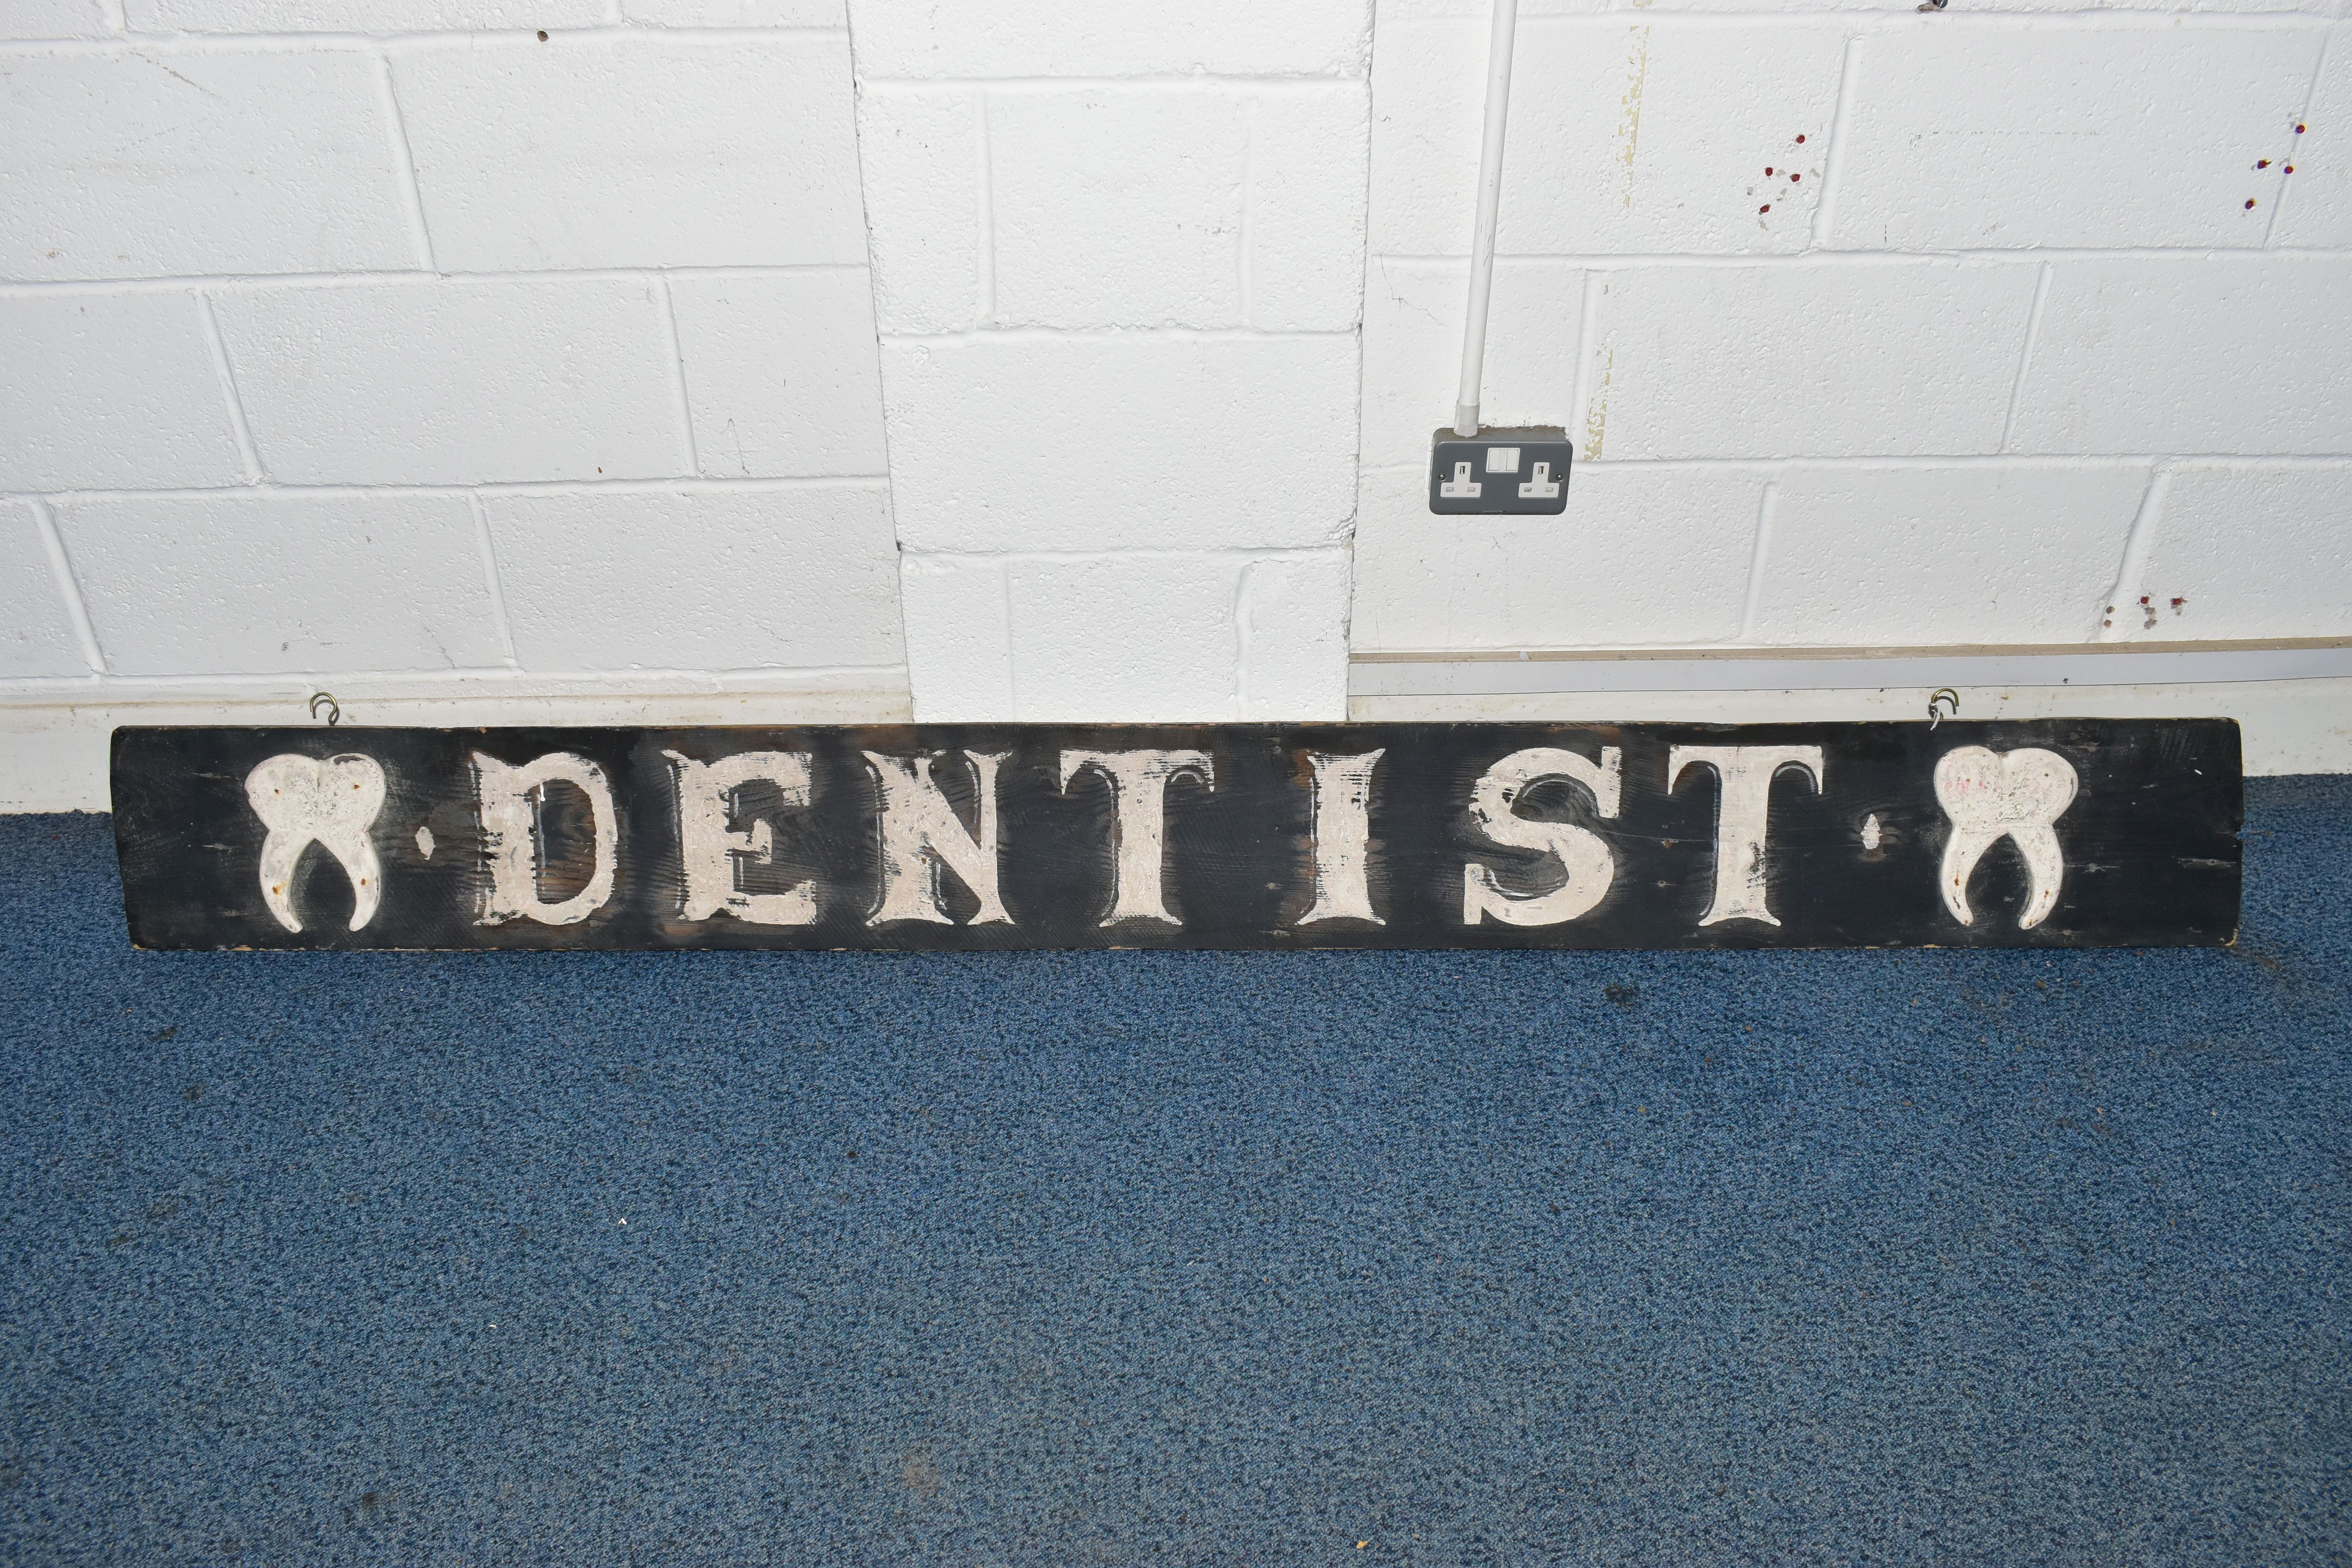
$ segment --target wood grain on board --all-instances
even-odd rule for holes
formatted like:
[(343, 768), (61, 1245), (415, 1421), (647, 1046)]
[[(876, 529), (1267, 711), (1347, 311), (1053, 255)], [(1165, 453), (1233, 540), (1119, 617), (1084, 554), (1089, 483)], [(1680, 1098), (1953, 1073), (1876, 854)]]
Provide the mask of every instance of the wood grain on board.
[(1701, 948), (2210, 944), (2232, 941), (2240, 910), (2242, 768), (2234, 721), (2067, 719), (2033, 721), (1728, 726), (1495, 724), (939, 725), (772, 729), (124, 729), (114, 734), (112, 788), (129, 932), (140, 947), (356, 949)]

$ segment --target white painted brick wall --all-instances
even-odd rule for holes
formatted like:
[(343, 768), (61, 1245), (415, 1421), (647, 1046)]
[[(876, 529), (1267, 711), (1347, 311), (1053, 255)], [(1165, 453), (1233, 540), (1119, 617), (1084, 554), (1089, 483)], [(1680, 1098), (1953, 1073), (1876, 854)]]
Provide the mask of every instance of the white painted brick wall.
[(2324, 63), (2306, 110), (2285, 140), (2281, 184), (2271, 237), (2276, 246), (2352, 249), (2352, 27), (2334, 28)]
[[(1251, 90), (1127, 85), (1070, 91), (993, 91), (987, 113), (994, 325), (1242, 327), (1350, 331), (1358, 321), (1367, 101), (1361, 84), (1284, 84)], [(1151, 149), (1156, 167), (1147, 187), (1136, 184), (1138, 155)]]
[[(1933, 16), (1833, 0), (1529, 0), (1522, 8), (1483, 411), (1492, 423), (1567, 425), (1583, 456), (1560, 518), (1434, 519), (1423, 500), (1429, 432), (1450, 416), (1472, 221), (1486, 0), (1390, 0), (1376, 35), (1360, 495), (1353, 608), (1357, 649), (1398, 652), (1703, 646), (1915, 646), (2352, 636), (2352, 504), (2340, 479), (2352, 437), (2352, 33), (2335, 0), (2156, 0), (2088, 12), (2065, 0), (2002, 0)], [(2161, 625), (2106, 615), (2108, 601), (2155, 590)]]
[(327, 683), (378, 703), (472, 700), (474, 718), (543, 719), (583, 693), (758, 689), (765, 712), (892, 719), (906, 713), (904, 656), (848, 38), (838, 0), (18, 0), (0, 23), (0, 718), (54, 703), (228, 702), (299, 721), (301, 693)]
[[(948, 341), (893, 340), (885, 354), (899, 539), (913, 552), (1292, 547), (1345, 543), (1352, 512), (1356, 347), (1349, 336), (1076, 335), (1010, 331)], [(1041, 409), (1056, 416), (1041, 429)]]
[(902, 546), (909, 671), (919, 719), (1339, 717), (1344, 713), (1348, 555), (1355, 483), (1369, 102), (1365, 0), (1311, 0), (1274, 9), (1202, 0), (1141, 9), (1054, 0), (978, 9), (913, 0), (855, 0), (850, 7), (894, 499)]
[(1361, 83), (1340, 88), (1310, 87), (1255, 96), (1249, 106), (1251, 142), (1244, 205), (1245, 279), (1241, 324), (1260, 330), (1355, 332), (1360, 325), (1366, 206), (1363, 182), (1369, 152), (1369, 92)]
[(903, 576), (910, 672), (921, 718), (937, 721), (980, 721), (1139, 722), (1293, 718), (1344, 711), (1348, 567), (1344, 550), (1283, 552), (1129, 552), (1087, 555), (908, 554)]
[(457, 270), (864, 263), (846, 41), (835, 34), (782, 34), (772, 42), (620, 39), (538, 43), (532, 37), (398, 51), (392, 65), (436, 265)]
[[(1013, 558), (1004, 564), (1015, 708), (1007, 717), (1029, 720), (1098, 721), (1111, 712), (1134, 712), (1143, 721), (1239, 716), (1240, 667), (1239, 626), (1234, 614), (1244, 563), (1230, 556), (1195, 552), (1145, 554), (1131, 552), (1087, 558)], [(1051, 680), (1040, 681), (1031, 672), (1050, 671)], [(929, 699), (919, 684), (919, 705)]]
[(127, 497), (62, 503), (57, 520), (110, 674), (164, 677), (193, 670), (247, 676), (327, 669), (439, 670), (502, 664), (471, 504), (461, 495), (378, 494)]
[(1600, 464), (1579, 474), (1574, 525), (1555, 517), (1448, 517), (1431, 526), (1425, 474), (1417, 468), (1382, 470), (1367, 475), (1359, 525), (1354, 642), (1360, 652), (1697, 646), (1738, 642), (1767, 469), (1759, 468)]
[[(1805, 248), (1826, 132), (1834, 112), (1845, 38), (1838, 26), (1686, 25), (1618, 17), (1528, 22), (1516, 48), (1504, 206), (1497, 243), (1507, 254), (1792, 252)], [(1384, 26), (1373, 78), (1378, 113), (1372, 227), (1375, 253), (1407, 257), (1462, 253), (1474, 220), (1488, 29), (1482, 16)]]
[(1026, 0), (987, 6), (940, 0), (853, 0), (851, 14), (860, 55), (859, 74), (877, 79), (1055, 77), (1297, 76), (1361, 77), (1370, 37), (1370, 10), (1358, 0), (1297, 0), (1273, 6), (1248, 0), (1169, 0), (1151, 5), (1110, 5), (1098, 0)]
[(1359, 321), (1368, 103), (1362, 83), (1280, 82), (1201, 85), (1153, 81), (1082, 87), (872, 83), (864, 88), (862, 139), (884, 331), (919, 333), (1024, 325), (1058, 330), (1118, 327), (1352, 331)]
[[(1214, 90), (1115, 89), (991, 94), (987, 110), (994, 324), (1057, 326), (1233, 326), (1242, 321), (1244, 181), (1250, 151), (1247, 100)], [(1153, 160), (1149, 181), (1137, 181), (1139, 158)]]
[(1348, 554), (1336, 549), (1262, 557), (1244, 563), (1236, 584), (1236, 718), (1263, 720), (1345, 713), (1348, 641), (1346, 612), (1351, 586)]
[(846, 24), (844, 0), (622, 0), (621, 14), (633, 21), (670, 27), (841, 27)]
[[(1640, 12), (1649, 20), (1683, 16), (1739, 16), (1749, 18), (1804, 14), (1834, 16), (1846, 21), (1909, 22), (1914, 5), (1856, 5), (1855, 0), (1654, 0), (1643, 6), (1628, 0), (1521, 0), (1521, 18), (1584, 16), (1613, 12)], [(2095, 8), (2100, 12), (2128, 16), (2134, 13), (2263, 15), (2302, 12), (2323, 17), (2337, 15), (2337, 0), (2131, 0)], [(1485, 18), (1488, 13), (1484, 0), (1384, 0), (1382, 22), (1444, 16)], [(1971, 12), (1948, 14), (1942, 19), (2030, 17), (2043, 13), (2077, 13), (2084, 10), (2079, 0), (2003, 0)]]
[(0, 15), (0, 39), (53, 39), (104, 36), (108, 28), (99, 0), (14, 0)]
[(862, 80), (858, 89), (859, 152), (865, 188), (877, 327), (885, 333), (935, 333), (968, 331), (992, 313), (992, 267), (983, 268), (982, 230), (987, 210), (986, 93), (979, 88), (952, 89)]
[(1685, 266), (1628, 268), (1601, 279), (1593, 325), (1585, 438), (1589, 457), (1630, 458), (1974, 454), (1999, 451), (2036, 280), (2033, 268), (2008, 264), (1905, 260), (1866, 265)]
[(38, 504), (26, 500), (0, 503), (0, 678), (79, 677), (89, 673), (68, 603), (60, 589)]
[(1484, 405), (1490, 420), (1567, 425), (1584, 456), (1560, 518), (1438, 521), (1423, 502), (1428, 436), (1452, 412), (1489, 0), (1182, 0), (1145, 7), (1060, 0), (15, 0), (0, 34), (0, 703), (118, 693), (462, 681), (527, 695), (551, 680), (866, 688), (940, 719), (1338, 717), (1348, 652), (2347, 637), (2352, 622), (2352, 28), (2339, 0), (1971, 0), (1937, 16), (1864, 0), (1525, 0)]
[(448, 30), (593, 26), (607, 19), (605, 0), (122, 0), (128, 26), (137, 33), (184, 32), (245, 34), (343, 32), (392, 34)]
[(2009, 464), (1819, 467), (1801, 465), (1781, 472), (1766, 504), (1756, 604), (1743, 639), (1764, 645), (1814, 645), (1834, 627), (1833, 642), (1880, 647), (2080, 642), (2091, 639), (2151, 472), (2147, 464)]
[(1846, 248), (1939, 250), (1977, 247), (2261, 246), (2325, 31), (2317, 23), (2250, 29), (2109, 18), (2097, 25), (1939, 28), (1925, 18), (1855, 44), (1847, 137), (1826, 244)]
[(679, 374), (657, 279), (401, 281), (340, 287), (225, 289), (214, 305), (264, 474), (279, 482), (314, 484), (468, 484), (499, 480), (630, 479), (688, 473), (677, 384)]
[[(829, 665), (896, 666), (903, 659), (896, 587), (897, 561), (885, 489), (871, 481), (667, 492), (593, 488), (567, 493), (503, 493), (484, 500), (519, 664), (539, 670), (797, 668)], [(626, 604), (633, 612), (619, 625), (594, 607)]]
[(197, 297), (188, 292), (118, 295), (48, 292), (0, 296), (0, 489), (22, 491), (234, 483), (245, 477), (229, 408)]
[(887, 470), (877, 355), (868, 276), (863, 266), (835, 269), (687, 276), (669, 282), (700, 473), (725, 478), (882, 474)]
[(1018, 717), (1012, 658), (1011, 599), (1005, 558), (994, 555), (908, 554), (903, 557), (900, 585), (910, 686), (923, 691), (924, 713), (932, 721)]
[(206, 274), (318, 272), (412, 267), (419, 263), (378, 61), (358, 49), (237, 51), (174, 47), (104, 53), (28, 54), (0, 58), (0, 195), (10, 218), (0, 229), (0, 274), (16, 279), (113, 279)]
[(2015, 449), (2044, 453), (2352, 454), (2352, 256), (2088, 259), (2055, 261), (2034, 353), (2018, 402)]
[(2342, 636), (2347, 614), (2345, 590), (2352, 571), (2352, 463), (2231, 462), (2183, 464), (2166, 474), (2150, 507), (2146, 556), (2117, 590), (2116, 640)]
[[(1467, 259), (1434, 261), (1374, 258), (1366, 284), (1362, 450), (1367, 470), (1402, 465), (1425, 484), (1427, 454), (1433, 431), (1451, 423), (1466, 304)], [(1494, 274), (1482, 418), (1490, 425), (1559, 424), (1575, 387), (1585, 272), (1573, 265), (1543, 259), (1499, 259)]]

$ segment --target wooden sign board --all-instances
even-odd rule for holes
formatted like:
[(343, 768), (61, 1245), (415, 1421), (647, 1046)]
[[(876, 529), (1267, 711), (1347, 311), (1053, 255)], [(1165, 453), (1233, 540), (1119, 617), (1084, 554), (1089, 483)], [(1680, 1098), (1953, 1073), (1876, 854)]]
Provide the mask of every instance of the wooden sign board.
[(2193, 944), (2232, 941), (2240, 910), (2242, 771), (2238, 727), (2230, 721), (2057, 720), (2030, 722), (1728, 726), (1490, 724), (1024, 726), (647, 730), (125, 729), (113, 736), (113, 803), (130, 932), (140, 947), (360, 949), (1703, 948)]

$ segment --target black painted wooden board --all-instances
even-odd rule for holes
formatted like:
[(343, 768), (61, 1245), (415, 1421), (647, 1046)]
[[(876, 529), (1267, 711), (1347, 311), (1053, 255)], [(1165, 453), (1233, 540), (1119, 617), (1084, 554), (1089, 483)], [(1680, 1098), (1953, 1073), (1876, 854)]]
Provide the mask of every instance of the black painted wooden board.
[[(149, 948), (1642, 948), (2214, 944), (2233, 940), (2241, 899), (2242, 752), (2233, 721), (2078, 721), (1746, 726), (1484, 724), (813, 727), (793, 729), (122, 729), (114, 734), (112, 799), (131, 940)], [(491, 887), (475, 756), (517, 766), (563, 752), (602, 770), (616, 815), (610, 898), (573, 924), (544, 924), (528, 915), (485, 923)], [(997, 875), (1006, 921), (968, 925), (980, 900), (951, 870), (936, 876), (946, 922), (871, 920), (882, 898), (881, 779), (866, 754), (940, 757), (935, 778), (963, 834), (978, 834), (975, 770), (953, 752), (999, 753)], [(1573, 752), (1594, 770), (1614, 752), (1622, 796), (1612, 817), (1587, 785), (1563, 778), (1528, 784), (1508, 812), (1581, 826), (1606, 847), (1607, 891), (1577, 918), (1531, 926), (1464, 920), (1465, 864), (1486, 866), (1499, 900), (1540, 895), (1563, 882), (1563, 860), (1547, 851), (1496, 847), (1471, 818), (1474, 786), (1497, 761), (1533, 747)], [(1973, 866), (1963, 925), (1941, 895), (1942, 856), (1955, 831), (1937, 789), (1937, 763), (1966, 748), (2052, 753), (2035, 768), (2073, 774), (2073, 794), (2052, 827), (2063, 866), (2046, 917), (2026, 928), (2030, 877), (2019, 838), (1999, 837)], [(809, 802), (793, 810), (773, 784), (753, 783), (727, 797), (726, 830), (770, 837), (769, 863), (730, 852), (731, 891), (777, 894), (805, 883), (815, 900), (813, 924), (761, 924), (724, 912), (686, 919), (677, 756), (701, 763), (753, 750), (809, 756)], [(1108, 778), (1085, 768), (1064, 788), (1065, 751), (1196, 750), (1212, 759), (1213, 788), (1183, 773), (1166, 784), (1161, 864), (1166, 908), (1181, 925), (1111, 914), (1118, 831)], [(300, 853), (284, 895), (296, 931), (268, 910), (260, 868), (268, 829), (247, 795), (255, 773), (294, 792), (384, 789), (381, 806), (359, 834), (378, 862), (380, 904), (355, 931), (353, 879), (317, 843)], [(1772, 780), (1760, 868), (1769, 914), (1700, 923), (1716, 901), (1719, 770), (1693, 765), (1668, 789), (1673, 747), (1819, 746), (1820, 772), (1784, 766)], [(1370, 778), (1362, 890), (1381, 923), (1349, 918), (1299, 924), (1318, 897), (1314, 752), (1347, 755), (1383, 752)], [(525, 835), (533, 897), (558, 904), (591, 880), (591, 812), (578, 788), (561, 783), (540, 790), (537, 826)], [(1977, 758), (1972, 776), (2006, 781), (2001, 766)]]

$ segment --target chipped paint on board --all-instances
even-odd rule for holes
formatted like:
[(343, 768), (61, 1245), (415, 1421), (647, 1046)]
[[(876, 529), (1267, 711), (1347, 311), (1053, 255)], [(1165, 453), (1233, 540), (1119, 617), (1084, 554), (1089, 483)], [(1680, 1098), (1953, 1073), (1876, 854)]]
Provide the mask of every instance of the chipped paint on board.
[(2058, 721), (1754, 726), (1549, 724), (808, 727), (786, 730), (123, 730), (115, 734), (115, 818), (127, 919), (142, 946), (348, 948), (1694, 947), (2211, 943), (2233, 937), (2239, 896), (2241, 748), (2229, 721)]

